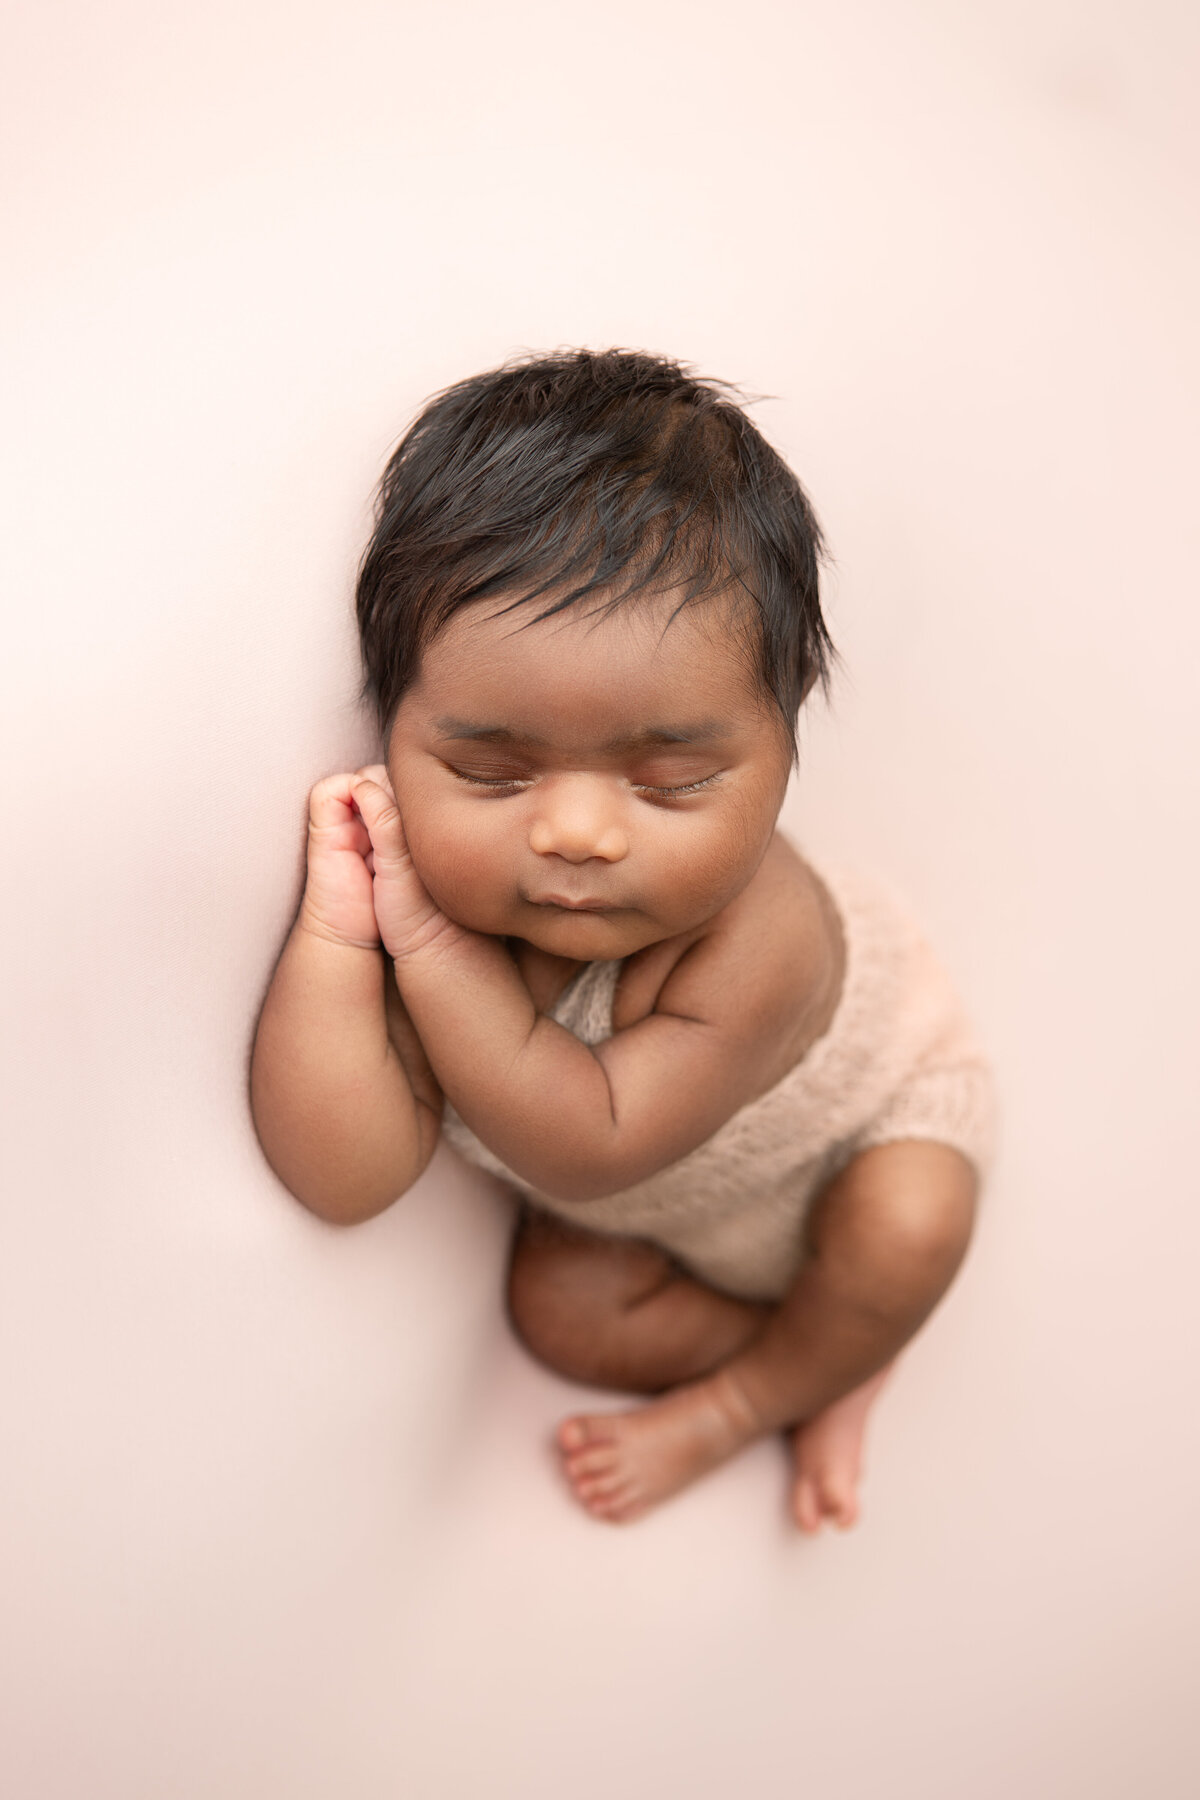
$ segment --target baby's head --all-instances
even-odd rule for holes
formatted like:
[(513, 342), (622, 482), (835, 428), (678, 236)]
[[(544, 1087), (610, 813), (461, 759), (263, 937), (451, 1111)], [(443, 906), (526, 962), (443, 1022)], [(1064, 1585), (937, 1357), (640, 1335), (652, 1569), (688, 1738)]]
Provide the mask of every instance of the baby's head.
[(471, 929), (524, 939), (569, 958), (617, 957), (704, 924), (747, 885), (768, 845), (793, 761), (796, 716), (814, 681), (827, 686), (833, 652), (818, 601), (819, 527), (799, 483), (719, 383), (695, 379), (676, 363), (640, 353), (578, 351), (516, 362), (452, 387), (428, 405), (396, 449), (382, 481), (376, 528), (360, 569), (357, 606), (366, 679), (416, 867), (443, 910)]

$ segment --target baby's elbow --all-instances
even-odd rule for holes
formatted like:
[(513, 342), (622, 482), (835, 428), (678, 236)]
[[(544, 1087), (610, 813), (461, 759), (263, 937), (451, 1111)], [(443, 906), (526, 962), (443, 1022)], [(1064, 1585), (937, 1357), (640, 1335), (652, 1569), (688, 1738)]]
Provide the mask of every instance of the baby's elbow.
[(290, 1178), (277, 1169), (276, 1174), (292, 1196), (308, 1212), (330, 1225), (347, 1226), (359, 1224), (380, 1215), (405, 1194), (415, 1183), (421, 1171), (414, 1167), (411, 1171), (399, 1172), (385, 1184), (332, 1184), (294, 1175)]
[(337, 1226), (353, 1226), (378, 1216), (397, 1200), (405, 1190), (401, 1190), (381, 1200), (373, 1198), (366, 1200), (361, 1196), (307, 1196), (299, 1194), (294, 1196), (306, 1210), (326, 1223)]

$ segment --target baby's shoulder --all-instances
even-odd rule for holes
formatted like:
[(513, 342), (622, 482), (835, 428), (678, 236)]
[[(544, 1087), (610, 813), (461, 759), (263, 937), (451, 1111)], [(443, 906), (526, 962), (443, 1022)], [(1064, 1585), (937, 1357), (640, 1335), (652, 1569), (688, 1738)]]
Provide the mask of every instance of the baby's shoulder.
[(814, 868), (777, 832), (749, 886), (693, 939), (653, 948), (661, 954), (643, 953), (642, 967), (626, 966), (614, 1007), (613, 1028), (621, 1029), (656, 1010), (709, 1018), (736, 1043), (769, 1045), (768, 1057), (781, 1078), (829, 1026), (841, 992), (845, 955), (837, 909)]
[(777, 1038), (780, 1054), (779, 1075), (785, 1073), (829, 1026), (841, 995), (845, 969), (845, 945), (838, 907), (815, 869), (782, 834), (777, 832), (753, 883), (720, 923), (713, 949), (713, 978), (735, 981), (749, 1014)]

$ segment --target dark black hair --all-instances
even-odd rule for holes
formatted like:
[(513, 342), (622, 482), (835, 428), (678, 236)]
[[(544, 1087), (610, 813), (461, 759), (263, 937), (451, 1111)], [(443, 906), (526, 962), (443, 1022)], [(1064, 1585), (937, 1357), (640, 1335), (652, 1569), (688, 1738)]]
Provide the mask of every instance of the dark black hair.
[(488, 596), (511, 596), (512, 607), (547, 598), (531, 623), (593, 595), (604, 611), (637, 594), (676, 588), (682, 604), (737, 588), (753, 601), (750, 655), (791, 736), (801, 703), (815, 680), (827, 694), (835, 652), (819, 602), (819, 563), (825, 553), (818, 522), (797, 479), (735, 402), (730, 384), (696, 377), (688, 366), (649, 353), (614, 349), (522, 357), (448, 388), (428, 402), (393, 452), (379, 487), (375, 528), (359, 569), (356, 605), (365, 674), (359, 697), (372, 703), (385, 740), (404, 692), (417, 676), (421, 652), (456, 610)]

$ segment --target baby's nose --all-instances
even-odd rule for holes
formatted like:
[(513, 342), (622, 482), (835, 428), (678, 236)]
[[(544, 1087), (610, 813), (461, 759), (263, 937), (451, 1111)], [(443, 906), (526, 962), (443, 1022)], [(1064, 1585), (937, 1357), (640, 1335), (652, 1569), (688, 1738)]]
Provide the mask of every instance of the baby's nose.
[(629, 853), (627, 834), (601, 795), (577, 783), (571, 783), (568, 790), (553, 797), (551, 802), (542, 806), (530, 828), (529, 841), (531, 849), (538, 855), (557, 855), (571, 862), (581, 862), (596, 858), (612, 862), (620, 861)]

